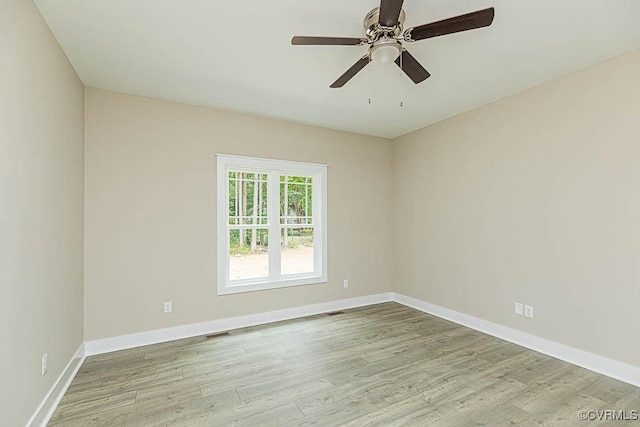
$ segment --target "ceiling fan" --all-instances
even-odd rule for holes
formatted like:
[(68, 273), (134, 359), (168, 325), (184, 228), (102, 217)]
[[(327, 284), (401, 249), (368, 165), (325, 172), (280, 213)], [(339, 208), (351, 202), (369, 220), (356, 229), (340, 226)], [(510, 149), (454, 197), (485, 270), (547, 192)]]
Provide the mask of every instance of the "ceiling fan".
[(366, 37), (359, 38), (347, 37), (332, 37), (294, 36), (291, 41), (292, 45), (321, 45), (368, 46), (368, 52), (332, 84), (330, 88), (339, 88), (343, 86), (371, 61), (378, 63), (388, 63), (395, 62), (416, 85), (428, 78), (430, 74), (402, 45), (402, 41), (411, 42), (488, 26), (493, 22), (495, 12), (493, 7), (427, 24), (409, 28), (403, 30), (405, 14), (402, 8), (403, 0), (381, 0), (380, 6), (370, 11), (364, 18), (364, 25)]

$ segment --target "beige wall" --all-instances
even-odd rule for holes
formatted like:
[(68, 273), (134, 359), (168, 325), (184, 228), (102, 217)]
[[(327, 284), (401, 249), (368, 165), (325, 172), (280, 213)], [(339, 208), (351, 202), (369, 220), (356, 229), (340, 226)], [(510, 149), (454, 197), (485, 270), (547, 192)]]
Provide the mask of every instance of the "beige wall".
[[(0, 313), (1, 350), (0, 355), (0, 426), (20, 426), (26, 423), (82, 342), (83, 336), (83, 265), (83, 87), (81, 83), (32, 2), (23, 0), (1, 0), (0, 5), (0, 289), (3, 298)], [(46, 351), (49, 361), (49, 372), (43, 377), (40, 372), (40, 359)]]
[[(391, 191), (391, 143), (387, 140), (127, 95), (87, 89), (85, 93), (86, 118), (85, 281), (85, 339), (90, 340), (130, 333), (391, 291)], [(216, 296), (216, 213), (215, 152), (329, 164), (328, 179), (328, 240), (329, 283), (223, 296)], [(162, 302), (173, 300), (173, 314), (163, 315)], [(350, 279), (350, 289), (342, 289), (342, 279)]]
[[(401, 219), (394, 231), (394, 285), (397, 292), (634, 365), (640, 366), (640, 344), (637, 339), (637, 327), (640, 323), (640, 99), (640, 50), (604, 63), (399, 138), (393, 143), (394, 201)], [(513, 314), (515, 300), (535, 306), (534, 320)]]

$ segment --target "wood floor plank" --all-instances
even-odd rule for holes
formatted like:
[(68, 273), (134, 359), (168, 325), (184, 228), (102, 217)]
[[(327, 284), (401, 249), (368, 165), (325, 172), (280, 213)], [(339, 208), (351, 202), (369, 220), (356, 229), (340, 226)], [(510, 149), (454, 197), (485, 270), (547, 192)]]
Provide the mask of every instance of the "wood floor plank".
[(210, 373), (204, 380), (200, 380), (202, 393), (206, 396), (212, 392), (216, 392), (225, 388), (241, 389), (247, 385), (253, 385), (260, 386), (267, 382), (279, 380), (288, 381), (296, 378), (300, 381), (305, 381), (349, 370), (367, 363), (364, 359), (356, 356), (341, 360), (332, 360), (316, 364), (308, 364), (302, 369), (298, 367), (283, 364), (273, 368), (270, 368), (259, 371), (253, 371), (239, 372), (232, 376), (220, 376), (220, 374)]
[(622, 397), (614, 404), (613, 404), (611, 409), (631, 411), (636, 411), (640, 416), (640, 389), (636, 388), (635, 390)]
[(267, 371), (281, 368), (285, 365), (281, 358), (269, 355), (261, 357), (240, 357), (235, 360), (229, 361), (226, 360), (222, 361), (214, 360), (193, 365), (186, 366), (182, 369), (185, 377), (194, 378), (199, 381), (205, 381), (211, 378), (218, 378), (225, 377), (232, 378), (253, 373), (256, 374)]
[(290, 401), (304, 397), (304, 396), (334, 389), (334, 386), (327, 380), (323, 378), (318, 378), (307, 381), (298, 376), (274, 379), (254, 385), (237, 388), (238, 394), (241, 400), (245, 402), (257, 401), (267, 397), (271, 398), (278, 397), (283, 400), (287, 399)]
[(69, 404), (62, 402), (58, 407), (51, 420), (51, 424), (82, 417), (99, 412), (107, 411), (112, 409), (135, 404), (136, 390), (124, 393), (112, 394), (92, 400), (76, 402)]
[(236, 420), (234, 424), (239, 427), (244, 426), (248, 426), (253, 427), (258, 425), (261, 426), (279, 426), (292, 425), (294, 422), (299, 421), (305, 417), (294, 402), (267, 410), (266, 411)]
[(348, 425), (352, 427), (381, 425), (388, 426), (400, 426), (409, 425), (413, 422), (424, 421), (426, 415), (435, 410), (438, 406), (456, 399), (460, 399), (476, 391), (454, 380), (438, 380), (428, 386), (428, 390), (411, 396), (407, 398), (365, 415), (350, 422)]
[(527, 349), (504, 341), (497, 347), (485, 350), (479, 353), (478, 357), (488, 361), (492, 363), (498, 363), (510, 359), (523, 353), (527, 352)]
[(367, 393), (360, 394), (354, 393), (347, 397), (341, 396), (340, 398), (331, 400), (320, 406), (307, 406), (303, 409), (298, 402), (298, 405), (306, 417), (297, 425), (308, 426), (343, 425), (366, 414), (389, 405), (397, 402), (390, 392), (390, 387), (385, 387), (375, 388)]
[(509, 371), (502, 366), (492, 364), (484, 365), (470, 369), (456, 379), (467, 385), (478, 389), (483, 388), (500, 381), (504, 379), (508, 376)]
[(464, 397), (437, 407), (437, 411), (443, 421), (433, 424), (435, 426), (446, 426), (469, 425), (473, 423), (476, 418), (484, 415), (491, 416), (501, 407), (517, 396), (528, 388), (526, 385), (515, 380), (509, 379), (503, 379)]
[(637, 387), (603, 376), (599, 376), (595, 381), (581, 390), (581, 393), (587, 394), (610, 404), (614, 404), (623, 398), (632, 394), (637, 391)]
[(570, 370), (571, 366), (564, 362), (557, 359), (549, 358), (536, 363), (531, 363), (528, 361), (524, 361), (517, 359), (514, 360), (515, 363), (509, 366), (507, 361), (498, 364), (510, 370), (508, 376), (532, 387), (536, 385), (542, 384), (559, 375)]
[(113, 392), (120, 392), (128, 390), (133, 390), (154, 385), (162, 386), (170, 382), (183, 379), (183, 375), (182, 368), (169, 366), (157, 369), (142, 371), (131, 372), (119, 377), (111, 377), (105, 378), (101, 388), (113, 390)]
[(363, 353), (363, 356), (368, 362), (373, 363), (392, 357), (397, 357), (407, 352), (419, 349), (423, 350), (428, 344), (432, 343), (434, 339), (431, 337), (418, 336), (407, 340), (403, 340), (393, 343), (388, 346), (383, 346), (375, 349), (371, 349), (365, 353)]
[(640, 389), (621, 382), (396, 303), (385, 303), (348, 310), (335, 316), (319, 315), (230, 331), (210, 338), (196, 337), (89, 357), (84, 362), (49, 422), (50, 426), (217, 426), (222, 425), (285, 426), (456, 426), (479, 425), (494, 426), (577, 425), (577, 412), (582, 409), (640, 410)]
[(489, 411), (486, 410), (476, 411), (469, 417), (462, 417), (458, 420), (451, 420), (450, 426), (467, 426), (472, 424), (468, 421), (472, 420), (473, 425), (477, 426), (498, 427), (507, 427), (520, 426), (532, 419), (532, 415), (529, 413), (509, 403), (505, 403), (493, 408)]
[(550, 403), (542, 409), (536, 412), (533, 420), (546, 426), (570, 426), (583, 424), (587, 422), (579, 419), (579, 412), (582, 410), (594, 411), (608, 409), (607, 403), (591, 396), (580, 394), (572, 395), (565, 399)]
[(136, 396), (136, 404), (138, 405), (149, 402), (158, 405), (169, 405), (203, 398), (200, 387), (189, 380), (182, 379), (180, 380), (171, 382), (163, 385), (140, 388)]
[(566, 400), (579, 393), (581, 390), (597, 380), (599, 375), (581, 368), (570, 366), (567, 371), (545, 382), (527, 390), (518, 397), (512, 401), (514, 405), (531, 413), (536, 413), (541, 412), (559, 402), (561, 403)]

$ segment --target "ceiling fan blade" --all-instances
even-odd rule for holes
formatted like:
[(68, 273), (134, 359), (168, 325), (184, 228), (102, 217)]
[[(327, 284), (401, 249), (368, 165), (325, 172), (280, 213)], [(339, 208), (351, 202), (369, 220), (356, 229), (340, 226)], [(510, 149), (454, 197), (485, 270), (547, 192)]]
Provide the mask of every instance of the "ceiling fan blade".
[(343, 86), (370, 62), (369, 54), (366, 54), (351, 67), (333, 83), (330, 87), (333, 88), (339, 88)]
[(430, 77), (430, 73), (407, 51), (403, 50), (401, 54), (395, 61), (395, 62), (415, 84), (419, 83)]
[(387, 27), (392, 27), (398, 24), (399, 17), (403, 4), (403, 0), (381, 0), (380, 4), (379, 19), (379, 25)]
[(494, 7), (486, 9), (431, 23), (407, 29), (403, 35), (406, 41), (416, 41), (469, 30), (488, 26), (492, 24), (495, 13)]
[(356, 46), (361, 44), (367, 40), (360, 38), (342, 37), (326, 37), (304, 36), (294, 36), (291, 41), (291, 45), (343, 45)]

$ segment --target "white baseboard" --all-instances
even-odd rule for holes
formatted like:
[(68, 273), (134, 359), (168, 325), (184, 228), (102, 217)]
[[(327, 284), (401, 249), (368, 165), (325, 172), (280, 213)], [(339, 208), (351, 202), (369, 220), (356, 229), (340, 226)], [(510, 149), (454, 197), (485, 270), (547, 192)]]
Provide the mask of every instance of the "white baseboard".
[(83, 362), (85, 358), (85, 345), (83, 342), (61, 373), (26, 425), (28, 427), (34, 427), (39, 426), (43, 427), (47, 424)]
[(209, 321), (119, 336), (85, 342), (85, 351), (87, 356), (105, 353), (196, 336), (285, 320), (351, 308), (392, 301), (392, 292), (352, 298), (261, 313)]
[(396, 302), (421, 311), (488, 334), (553, 357), (630, 384), (640, 387), (640, 367), (631, 365), (552, 341), (495, 323), (478, 318), (420, 300), (397, 293), (393, 293), (392, 299)]

